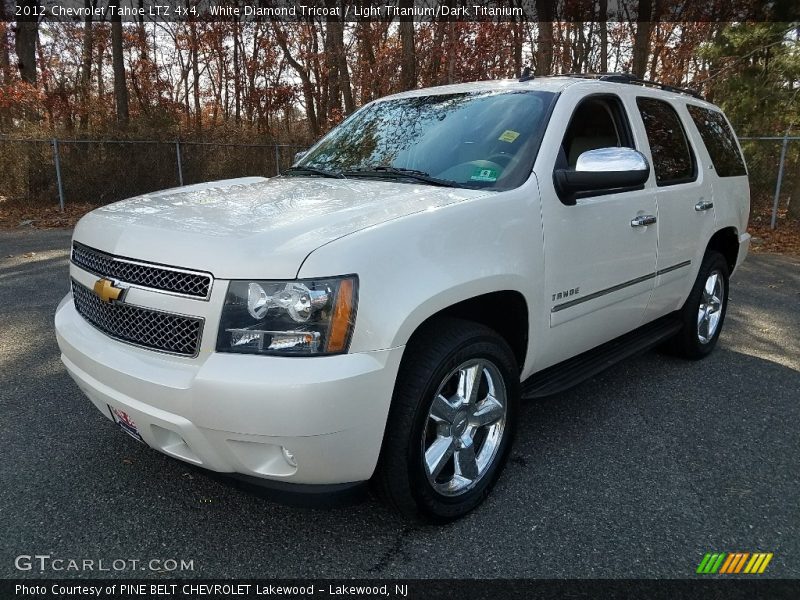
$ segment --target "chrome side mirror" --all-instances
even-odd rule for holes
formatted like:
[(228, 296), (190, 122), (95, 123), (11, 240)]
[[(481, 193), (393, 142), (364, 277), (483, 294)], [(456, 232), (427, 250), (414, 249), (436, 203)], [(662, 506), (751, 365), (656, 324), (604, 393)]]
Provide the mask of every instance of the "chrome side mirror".
[(576, 162), (575, 171), (580, 172), (607, 172), (611, 171), (618, 172), (645, 171), (649, 172), (649, 166), (646, 158), (641, 153), (634, 149), (625, 147), (607, 147), (587, 151), (580, 154)]
[(580, 154), (573, 169), (556, 169), (553, 174), (555, 188), (563, 204), (572, 205), (580, 198), (642, 189), (650, 174), (650, 166), (644, 155), (632, 148), (620, 147), (606, 147), (587, 151)]

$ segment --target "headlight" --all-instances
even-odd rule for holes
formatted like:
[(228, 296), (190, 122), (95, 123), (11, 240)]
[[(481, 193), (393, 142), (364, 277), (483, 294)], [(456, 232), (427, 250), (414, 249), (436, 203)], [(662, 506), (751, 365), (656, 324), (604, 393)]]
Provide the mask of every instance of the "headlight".
[(258, 354), (303, 355), (337, 354), (347, 351), (353, 327), (357, 303), (357, 277), (347, 277), (311, 280), (277, 281), (230, 281), (221, 317), (216, 351)]

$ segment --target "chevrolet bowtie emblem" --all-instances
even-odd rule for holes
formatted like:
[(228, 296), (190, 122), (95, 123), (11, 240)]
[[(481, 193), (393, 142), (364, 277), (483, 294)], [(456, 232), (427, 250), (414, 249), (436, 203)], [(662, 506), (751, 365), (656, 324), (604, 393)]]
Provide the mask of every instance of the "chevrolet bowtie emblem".
[(116, 287), (112, 281), (103, 278), (96, 281), (93, 287), (94, 291), (101, 300), (105, 302), (110, 303), (117, 301), (121, 301), (123, 298), (124, 288)]

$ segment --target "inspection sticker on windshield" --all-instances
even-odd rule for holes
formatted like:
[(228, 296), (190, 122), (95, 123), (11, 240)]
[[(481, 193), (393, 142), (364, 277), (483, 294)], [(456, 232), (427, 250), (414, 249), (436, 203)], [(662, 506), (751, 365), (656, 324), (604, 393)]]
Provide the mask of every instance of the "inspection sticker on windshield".
[(469, 180), (473, 181), (493, 182), (497, 181), (498, 176), (498, 172), (496, 169), (486, 168), (481, 168), (479, 167), (474, 170), (472, 175)]
[(512, 130), (507, 130), (502, 133), (498, 139), (509, 143), (513, 142), (519, 137), (520, 133)]

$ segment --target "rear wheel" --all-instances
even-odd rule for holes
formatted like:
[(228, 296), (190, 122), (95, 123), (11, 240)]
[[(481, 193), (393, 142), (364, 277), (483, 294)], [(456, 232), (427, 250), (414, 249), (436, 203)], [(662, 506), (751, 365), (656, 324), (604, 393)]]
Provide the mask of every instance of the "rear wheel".
[(489, 493), (504, 465), (512, 442), (519, 398), (519, 375), (514, 355), (504, 340), (491, 329), (471, 322), (454, 319), (442, 319), (427, 326), (415, 336), (409, 344), (399, 373), (375, 481), (379, 493), (388, 503), (406, 516), (429, 521), (442, 522), (463, 516), (481, 503)]
[(680, 313), (682, 328), (672, 342), (672, 348), (680, 355), (690, 359), (700, 359), (711, 353), (719, 338), (723, 325), (727, 307), (729, 274), (727, 261), (720, 252), (712, 251), (706, 254), (700, 268), (695, 284)]

